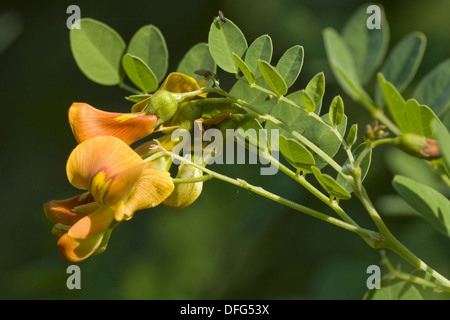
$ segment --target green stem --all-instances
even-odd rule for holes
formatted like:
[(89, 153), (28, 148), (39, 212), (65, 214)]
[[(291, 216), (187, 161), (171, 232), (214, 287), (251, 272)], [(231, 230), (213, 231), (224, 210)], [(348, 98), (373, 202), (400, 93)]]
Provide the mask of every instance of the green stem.
[(180, 156), (166, 150), (161, 145), (160, 148), (167, 154), (180, 161), (191, 165), (218, 179), (245, 189), (262, 196), (300, 212), (304, 213), (344, 229), (363, 235), (367, 238), (376, 238), (378, 233), (358, 227), (343, 221), (329, 216), (325, 214), (294, 202), (272, 193), (260, 187), (252, 185), (241, 179), (234, 179), (203, 167), (202, 166)]
[(284, 165), (270, 155), (271, 154), (264, 153), (264, 158), (269, 161), (278, 168), (289, 177), (301, 185), (307, 190), (321, 201), (329, 206), (346, 222), (356, 226), (358, 225), (336, 202), (329, 202), (329, 197), (321, 192), (311, 184), (307, 181), (304, 175), (299, 175), (292, 171)]
[(384, 250), (381, 250), (382, 262), (387, 268), (389, 270), (389, 274), (385, 277), (390, 278), (397, 278), (403, 280), (420, 285), (432, 288), (438, 288), (443, 290), (447, 292), (450, 292), (450, 288), (439, 286), (435, 283), (427, 280), (401, 271), (394, 268), (389, 260), (386, 255)]
[(436, 279), (444, 286), (450, 288), (450, 281), (433, 269), (415, 255), (398, 240), (390, 231), (384, 223), (380, 216), (371, 202), (365, 189), (362, 185), (360, 179), (358, 179), (355, 191), (356, 194), (374, 222), (382, 236), (382, 240), (379, 244), (379, 248), (387, 248), (395, 252), (414, 267), (427, 272)]
[(213, 176), (208, 174), (207, 175), (203, 175), (199, 177), (193, 178), (188, 178), (184, 179), (180, 178), (176, 178), (172, 179), (174, 184), (183, 183), (194, 183), (207, 181), (213, 178)]

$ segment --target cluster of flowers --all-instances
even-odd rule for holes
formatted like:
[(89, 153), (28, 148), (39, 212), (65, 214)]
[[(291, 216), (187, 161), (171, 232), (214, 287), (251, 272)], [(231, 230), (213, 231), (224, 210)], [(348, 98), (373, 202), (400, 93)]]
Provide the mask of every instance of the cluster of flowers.
[[(134, 106), (131, 113), (115, 113), (102, 111), (84, 103), (73, 103), (69, 110), (69, 122), (78, 144), (69, 156), (66, 167), (68, 180), (75, 187), (86, 192), (65, 200), (53, 200), (44, 204), (45, 215), (54, 223), (52, 233), (58, 238), (57, 245), (63, 258), (71, 262), (78, 262), (105, 250), (112, 230), (121, 221), (131, 219), (137, 211), (154, 207), (165, 201), (174, 193), (175, 187), (167, 168), (155, 166), (144, 160), (143, 156), (148, 154), (151, 143), (147, 142), (133, 150), (129, 145), (152, 134), (164, 121), (157, 113), (153, 114), (143, 109), (139, 103)], [(157, 92), (183, 93), (199, 90), (200, 86), (194, 79), (179, 73), (172, 73), (166, 79)]]

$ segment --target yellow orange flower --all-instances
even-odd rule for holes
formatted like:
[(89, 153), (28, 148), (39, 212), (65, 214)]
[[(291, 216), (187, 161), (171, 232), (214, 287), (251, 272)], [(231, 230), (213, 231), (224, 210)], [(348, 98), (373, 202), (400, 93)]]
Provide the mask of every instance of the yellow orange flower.
[(113, 136), (119, 138), (129, 145), (149, 135), (153, 132), (157, 117), (154, 115), (147, 115), (141, 112), (135, 113), (118, 113), (102, 111), (95, 108), (85, 103), (73, 103), (69, 109), (69, 122), (76, 139), (79, 143), (96, 136)]
[(55, 225), (58, 232), (53, 232), (59, 237), (58, 246), (63, 257), (67, 260), (73, 262), (80, 261), (96, 253), (102, 252), (105, 248), (111, 232), (117, 223), (124, 219), (130, 219), (136, 211), (156, 206), (171, 194), (174, 188), (173, 182), (168, 172), (161, 170), (150, 168), (148, 164), (122, 140), (112, 136), (100, 136), (83, 141), (74, 149), (69, 157), (66, 168), (68, 178), (71, 184), (79, 189), (88, 190), (87, 194), (60, 201), (51, 201), (44, 205), (45, 212)]

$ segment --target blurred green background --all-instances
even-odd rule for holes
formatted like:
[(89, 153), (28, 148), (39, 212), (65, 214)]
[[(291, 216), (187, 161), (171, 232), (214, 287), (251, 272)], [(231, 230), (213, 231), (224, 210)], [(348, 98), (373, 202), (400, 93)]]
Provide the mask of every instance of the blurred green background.
[[(79, 192), (68, 183), (65, 173), (66, 159), (76, 144), (67, 121), (67, 111), (72, 102), (85, 102), (104, 110), (127, 112), (132, 104), (123, 98), (128, 93), (116, 87), (100, 86), (87, 79), (76, 66), (70, 51), (66, 7), (72, 3), (80, 6), (82, 16), (100, 20), (118, 31), (127, 42), (142, 25), (155, 24), (166, 38), (169, 51), (170, 71), (174, 71), (183, 54), (197, 42), (206, 42), (210, 25), (219, 9), (240, 27), (250, 42), (262, 34), (270, 34), (275, 48), (273, 62), (292, 45), (299, 44), (305, 47), (305, 62), (299, 80), (291, 90), (303, 88), (316, 72), (324, 71), (327, 85), (324, 107), (338, 94), (342, 94), (349, 119), (363, 127), (370, 119), (361, 106), (354, 103), (337, 87), (326, 60), (321, 31), (329, 26), (340, 30), (351, 13), (364, 2), (320, 0), (312, 1), (277, 0), (177, 1), (18, 1), (0, 3), (0, 96), (1, 106), (0, 129), (0, 204), (0, 299), (361, 299), (366, 291), (367, 266), (380, 263), (380, 254), (369, 247), (357, 236), (220, 181), (208, 181), (200, 198), (191, 206), (178, 212), (162, 206), (142, 212), (116, 229), (105, 252), (80, 263), (82, 290), (68, 290), (66, 284), (68, 263), (59, 256), (50, 221), (44, 216), (42, 204), (52, 199), (65, 199)], [(385, 8), (391, 31), (390, 47), (410, 31), (418, 30), (425, 33), (429, 42), (416, 79), (450, 56), (450, 1), (381, 1)], [(392, 232), (416, 254), (445, 275), (450, 275), (450, 246), (447, 240), (419, 218), (386, 216), (386, 221)], [(247, 180), (300, 203), (329, 212), (324, 206), (283, 175), (259, 176), (259, 167), (255, 165), (217, 166), (213, 169)], [(383, 147), (374, 156), (372, 169), (366, 180), (367, 189), (381, 209), (383, 196), (393, 193), (390, 181), (401, 156)], [(361, 205), (352, 200), (342, 204), (362, 226), (373, 227)], [(230, 76), (219, 74), (226, 89), (231, 88)], [(395, 263), (399, 262), (393, 253), (389, 255)]]

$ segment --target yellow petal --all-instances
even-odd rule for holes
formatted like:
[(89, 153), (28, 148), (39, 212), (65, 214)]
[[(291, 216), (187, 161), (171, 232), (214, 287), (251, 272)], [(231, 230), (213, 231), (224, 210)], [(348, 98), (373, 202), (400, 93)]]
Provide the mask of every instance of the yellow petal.
[(88, 194), (81, 194), (68, 199), (62, 200), (52, 200), (44, 204), (44, 211), (46, 215), (54, 224), (61, 223), (61, 224), (71, 226), (86, 215), (86, 212), (80, 211), (75, 210), (76, 207), (88, 204), (94, 201), (92, 195)]
[(81, 142), (96, 136), (113, 136), (122, 140), (127, 144), (131, 144), (149, 135), (153, 132), (153, 127), (157, 120), (156, 115), (146, 115), (143, 113), (117, 113), (101, 111), (85, 103), (73, 103), (69, 110), (69, 122), (76, 140)]
[(85, 239), (102, 233), (110, 226), (113, 221), (114, 217), (114, 210), (109, 207), (105, 206), (100, 206), (95, 212), (82, 218), (69, 229), (68, 234), (71, 238), (78, 239)]
[(69, 157), (66, 167), (67, 176), (72, 185), (80, 189), (89, 190), (91, 186), (91, 180), (101, 172), (104, 172), (106, 182), (113, 176), (120, 172), (143, 163), (142, 158), (136, 153), (124, 142), (117, 138), (109, 136), (101, 136), (92, 138), (82, 142), (74, 149)]
[[(194, 183), (178, 183), (175, 188), (173, 192), (168, 198), (163, 201), (163, 204), (168, 207), (174, 209), (179, 209), (184, 208), (188, 206), (194, 202), (200, 195), (202, 191), (203, 182), (198, 182)], [(185, 179), (189, 179), (201, 177), (204, 174), (201, 170), (190, 165), (184, 163), (179, 165), (178, 170), (177, 178)]]
[(96, 252), (97, 248), (101, 245), (104, 234), (102, 233), (84, 240), (78, 240), (71, 237), (66, 233), (60, 237), (57, 243), (59, 251), (64, 259), (70, 262), (76, 263), (81, 261), (87, 258)]
[(103, 199), (103, 203), (107, 205), (112, 206), (116, 204), (121, 200), (127, 196), (143, 174), (146, 169), (149, 165), (146, 163), (142, 163), (128, 169), (122, 171), (111, 177), (111, 183), (110, 183)]
[(147, 169), (137, 183), (133, 193), (132, 194), (125, 204), (125, 218), (128, 219), (132, 217), (135, 211), (141, 210), (157, 206), (158, 205), (171, 194), (174, 189), (174, 185), (169, 173), (165, 171), (156, 169)]
[(196, 80), (193, 78), (181, 73), (174, 72), (169, 74), (159, 89), (160, 90), (165, 90), (170, 92), (179, 93), (189, 92), (199, 90), (201, 89)]

